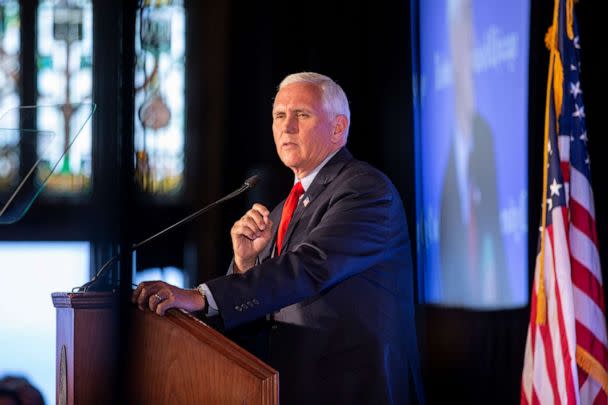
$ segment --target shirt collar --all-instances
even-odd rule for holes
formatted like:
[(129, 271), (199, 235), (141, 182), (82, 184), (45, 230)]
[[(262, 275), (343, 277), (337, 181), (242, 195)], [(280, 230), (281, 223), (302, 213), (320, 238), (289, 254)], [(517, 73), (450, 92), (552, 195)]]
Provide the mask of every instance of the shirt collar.
[(332, 157), (338, 153), (340, 148), (329, 155), (312, 171), (306, 176), (301, 179), (295, 177), (294, 184), (300, 181), (302, 185), (305, 193), (312, 183), (319, 172), (326, 164)]

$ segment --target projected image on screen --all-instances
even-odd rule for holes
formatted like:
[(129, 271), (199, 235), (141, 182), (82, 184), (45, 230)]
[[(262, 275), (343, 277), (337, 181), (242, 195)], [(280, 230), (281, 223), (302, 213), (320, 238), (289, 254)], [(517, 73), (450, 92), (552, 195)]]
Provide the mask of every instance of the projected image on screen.
[(422, 193), (422, 227), (424, 236), (421, 245), (425, 300), (431, 303), (479, 309), (489, 309), (521, 306), (527, 304), (527, 81), (529, 6), (527, 1), (513, 1), (433, 0), (420, 2), (420, 53), (421, 101), (419, 185), (418, 191)]

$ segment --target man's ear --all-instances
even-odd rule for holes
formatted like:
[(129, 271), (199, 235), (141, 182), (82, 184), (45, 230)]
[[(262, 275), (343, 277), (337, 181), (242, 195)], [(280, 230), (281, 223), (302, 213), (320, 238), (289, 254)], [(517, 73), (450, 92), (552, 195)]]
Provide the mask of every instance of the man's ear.
[(346, 135), (346, 131), (348, 127), (348, 118), (344, 115), (338, 115), (335, 120), (334, 128), (330, 139), (332, 143), (344, 143), (344, 139)]

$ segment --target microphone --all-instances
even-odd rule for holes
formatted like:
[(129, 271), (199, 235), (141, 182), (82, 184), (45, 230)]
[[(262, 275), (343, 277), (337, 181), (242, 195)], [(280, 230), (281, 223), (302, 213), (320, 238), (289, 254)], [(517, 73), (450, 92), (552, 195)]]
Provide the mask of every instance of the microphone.
[[(154, 240), (168, 232), (184, 224), (189, 222), (198, 217), (202, 214), (224, 202), (229, 200), (256, 186), (260, 181), (260, 175), (255, 175), (246, 179), (241, 187), (235, 190), (227, 195), (200, 209), (186, 217), (151, 236), (139, 242), (133, 244), (130, 249), (129, 253), (133, 252), (140, 247)], [(118, 259), (120, 255), (118, 254), (112, 257), (102, 265), (102, 266), (92, 279), (88, 282), (79, 287), (74, 287), (71, 292), (85, 292), (89, 290), (91, 286), (95, 284), (104, 273), (107, 268)]]

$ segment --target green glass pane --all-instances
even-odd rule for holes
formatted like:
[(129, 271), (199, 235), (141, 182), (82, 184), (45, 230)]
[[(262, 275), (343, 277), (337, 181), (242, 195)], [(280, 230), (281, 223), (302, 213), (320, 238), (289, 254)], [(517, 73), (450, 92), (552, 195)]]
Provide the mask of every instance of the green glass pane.
[(92, 56), (93, 42), (92, 19), (92, 0), (67, 0), (59, 2), (48, 0), (40, 0), (37, 12), (37, 38), (38, 70), (37, 85), (39, 97), (37, 101), (38, 105), (54, 106), (43, 111), (35, 117), (39, 129), (45, 128), (53, 131), (61, 139), (62, 145), (72, 145), (59, 162), (57, 168), (48, 179), (44, 181), (44, 176), (37, 178), (38, 182), (46, 181), (44, 193), (55, 195), (82, 195), (90, 192), (92, 172), (92, 123), (87, 119), (85, 126), (81, 128), (77, 142), (72, 144), (74, 130), (83, 119), (82, 105), (92, 103)]

